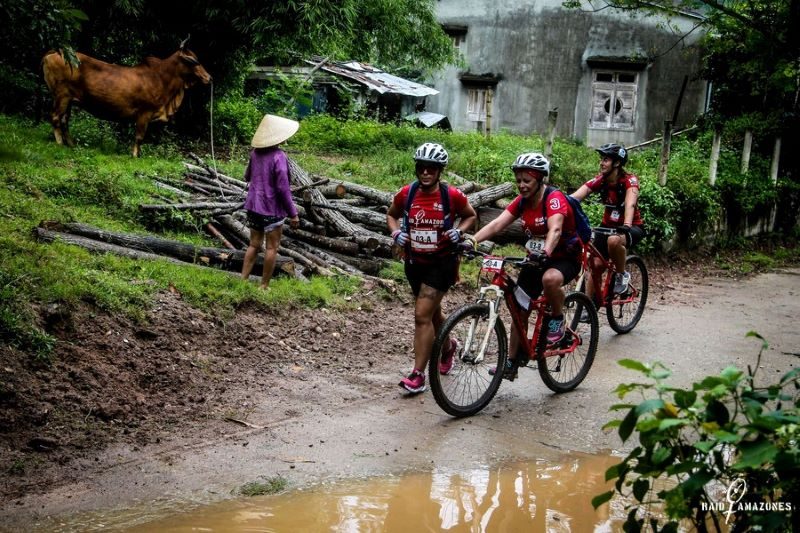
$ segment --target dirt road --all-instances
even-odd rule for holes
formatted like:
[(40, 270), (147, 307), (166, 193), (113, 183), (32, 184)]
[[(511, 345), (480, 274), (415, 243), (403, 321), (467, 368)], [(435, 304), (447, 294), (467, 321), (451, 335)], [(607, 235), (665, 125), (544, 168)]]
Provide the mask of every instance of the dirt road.
[[(616, 365), (615, 361), (624, 357), (647, 361), (663, 361), (673, 372), (674, 384), (685, 385), (730, 365), (754, 364), (759, 344), (744, 334), (754, 329), (771, 343), (762, 360), (761, 378), (772, 380), (800, 362), (800, 330), (797, 326), (800, 268), (761, 275), (745, 281), (714, 279), (676, 283), (669, 290), (653, 293), (640, 325), (630, 335), (616, 336), (606, 324), (601, 327), (600, 351), (588, 378), (575, 392), (556, 396), (543, 386), (536, 371), (525, 370), (515, 383), (504, 383), (492, 404), (483, 413), (470, 419), (452, 420), (439, 409), (429, 392), (417, 397), (402, 398), (396, 385), (402, 370), (407, 370), (410, 355), (402, 353), (388, 362), (369, 361), (369, 387), (347, 377), (326, 374), (324, 380), (302, 380), (302, 396), (284, 388), (282, 400), (267, 402), (273, 410), (258, 410), (259, 397), (251, 398), (256, 407), (247, 422), (261, 427), (245, 427), (229, 422), (217, 430), (138, 447), (128, 444), (107, 449), (98, 457), (89, 456), (78, 462), (84, 478), (41, 494), (31, 494), (0, 503), (0, 528), (49, 529), (52, 518), (86, 511), (128, 508), (157, 515), (159, 507), (175, 508), (177, 503), (192, 505), (231, 497), (231, 491), (247, 482), (280, 474), (296, 487), (338, 478), (391, 474), (425, 467), (431, 463), (465, 468), (477, 462), (537, 459), (566, 450), (590, 452), (622, 448), (616, 434), (601, 431), (601, 426), (611, 418), (607, 408), (617, 400), (610, 392), (619, 382), (636, 379), (636, 375)], [(356, 317), (349, 323), (377, 347), (382, 345), (403, 346), (406, 339), (392, 339), (390, 331), (369, 324), (369, 310), (364, 310), (363, 323)], [(399, 326), (408, 325), (408, 307), (389, 310)]]

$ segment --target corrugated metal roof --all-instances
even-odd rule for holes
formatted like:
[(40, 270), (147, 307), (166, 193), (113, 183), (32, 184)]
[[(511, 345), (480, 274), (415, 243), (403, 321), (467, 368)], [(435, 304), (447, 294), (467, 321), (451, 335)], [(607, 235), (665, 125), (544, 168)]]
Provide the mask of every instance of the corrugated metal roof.
[[(422, 97), (439, 94), (439, 91), (430, 87), (395, 76), (369, 64), (352, 61), (339, 63), (333, 63), (329, 62), (322, 65), (321, 70), (348, 78), (364, 85), (382, 94), (388, 93)], [(314, 61), (307, 61), (312, 64), (319, 63)]]

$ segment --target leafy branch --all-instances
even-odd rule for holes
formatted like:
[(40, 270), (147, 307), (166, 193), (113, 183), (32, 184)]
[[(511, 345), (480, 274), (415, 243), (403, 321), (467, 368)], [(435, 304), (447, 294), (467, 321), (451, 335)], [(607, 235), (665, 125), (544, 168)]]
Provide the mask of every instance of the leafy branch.
[[(604, 428), (615, 428), (624, 443), (636, 433), (640, 443), (621, 462), (606, 471), (606, 480), (615, 480), (615, 489), (597, 496), (591, 501), (596, 509), (617, 494), (626, 499), (627, 520), (625, 531), (642, 531), (646, 520), (652, 531), (677, 531), (680, 520), (690, 520), (699, 532), (724, 530), (718, 503), (727, 501), (721, 491), (739, 479), (747, 490), (742, 496), (743, 502), (751, 504), (789, 500), (789, 511), (771, 510), (755, 513), (734, 513), (732, 532), (758, 528), (768, 531), (790, 530), (800, 484), (800, 453), (797, 448), (800, 437), (800, 367), (783, 374), (778, 382), (758, 387), (755, 380), (767, 342), (759, 334), (751, 332), (747, 335), (762, 340), (755, 367), (748, 365), (747, 372), (730, 366), (716, 376), (708, 376), (688, 389), (671, 387), (666, 382), (672, 373), (661, 363), (648, 364), (628, 359), (620, 360), (619, 365), (648, 377), (649, 382), (620, 384), (614, 391), (621, 400), (632, 393), (637, 393), (642, 402), (614, 404), (610, 410), (626, 412), (622, 418), (610, 421)], [(653, 506), (661, 506), (666, 518), (653, 512)]]

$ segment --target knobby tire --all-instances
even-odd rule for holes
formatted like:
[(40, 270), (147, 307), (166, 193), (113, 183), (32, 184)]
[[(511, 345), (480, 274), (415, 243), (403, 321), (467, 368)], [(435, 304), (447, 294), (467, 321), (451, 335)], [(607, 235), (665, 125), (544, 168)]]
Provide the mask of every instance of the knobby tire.
[[(537, 366), (541, 379), (548, 388), (557, 393), (567, 392), (573, 390), (584, 380), (592, 365), (596, 354), (599, 336), (599, 321), (597, 312), (589, 297), (580, 292), (570, 292), (565, 299), (563, 308), (565, 323), (567, 327), (567, 339), (577, 335), (581, 339), (581, 343), (572, 352), (561, 355), (547, 356), (548, 350), (540, 357)], [(584, 323), (579, 320), (583, 309), (587, 309), (589, 316), (589, 323)]]
[[(498, 318), (495, 323), (483, 361), (477, 364), (472, 360), (479, 348), (488, 326), (489, 306), (485, 303), (476, 303), (463, 306), (450, 314), (443, 324), (435, 340), (429, 364), (429, 381), (431, 390), (438, 405), (447, 413), (455, 417), (464, 417), (476, 414), (488, 405), (499, 389), (508, 352), (506, 331), (502, 321)], [(460, 347), (453, 360), (453, 366), (447, 375), (441, 375), (439, 365), (443, 357), (443, 348), (451, 336), (460, 342)], [(472, 346), (466, 346), (467, 334), (472, 323), (476, 325)], [(492, 375), (488, 371), (493, 368), (501, 369)]]
[(638, 291), (638, 296), (633, 302), (620, 305), (614, 305), (610, 301), (606, 306), (606, 313), (610, 327), (616, 332), (620, 334), (624, 334), (633, 330), (641, 318), (644, 311), (647, 300), (649, 287), (649, 281), (647, 269), (642, 259), (634, 255), (629, 255), (626, 260), (626, 270), (631, 273), (630, 286), (634, 288)]

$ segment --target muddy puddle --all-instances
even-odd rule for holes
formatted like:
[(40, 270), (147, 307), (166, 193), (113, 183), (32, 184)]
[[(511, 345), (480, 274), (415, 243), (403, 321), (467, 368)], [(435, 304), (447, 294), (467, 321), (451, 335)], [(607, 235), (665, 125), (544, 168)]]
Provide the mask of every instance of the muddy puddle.
[(102, 515), (85, 515), (50, 525), (61, 531), (187, 532), (209, 531), (240, 532), (325, 531), (350, 532), (372, 531), (389, 532), (426, 531), (513, 531), (588, 532), (620, 530), (625, 515), (613, 505), (594, 510), (590, 503), (592, 497), (611, 488), (604, 480), (604, 471), (620, 459), (609, 455), (566, 454), (555, 461), (522, 462), (455, 470), (440, 468), (397, 476), (333, 482), (275, 495), (233, 499), (202, 506), (161, 505)]

